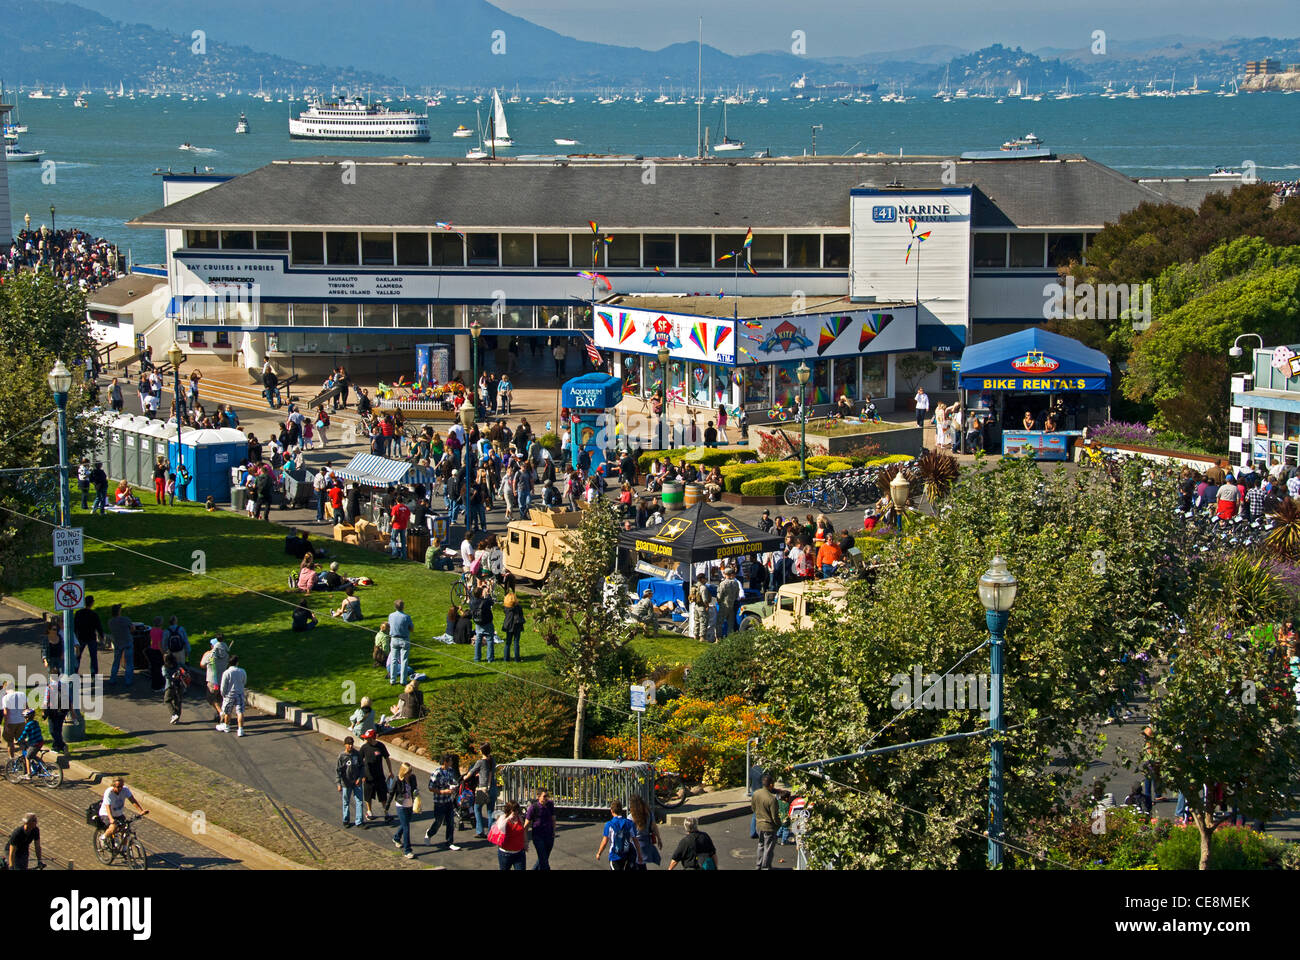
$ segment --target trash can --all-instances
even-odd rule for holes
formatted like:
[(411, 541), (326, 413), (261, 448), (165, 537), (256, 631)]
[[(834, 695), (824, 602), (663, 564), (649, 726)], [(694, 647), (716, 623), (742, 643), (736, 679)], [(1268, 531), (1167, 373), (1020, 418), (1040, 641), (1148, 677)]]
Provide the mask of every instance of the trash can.
[(703, 497), (703, 488), (701, 484), (697, 483), (688, 483), (684, 485), (683, 502), (683, 509), (689, 509), (694, 507), (700, 503)]
[(231, 488), (231, 498), (232, 508), (236, 511), (242, 512), (246, 510), (247, 502), (247, 491), (244, 487), (240, 486)]
[(408, 527), (407, 534), (407, 558), (422, 563), (430, 543), (429, 536), (425, 532), (416, 530)]
[(669, 511), (679, 511), (684, 509), (684, 493), (682, 484), (674, 482), (665, 482), (662, 487), (661, 494), (661, 500), (665, 509)]

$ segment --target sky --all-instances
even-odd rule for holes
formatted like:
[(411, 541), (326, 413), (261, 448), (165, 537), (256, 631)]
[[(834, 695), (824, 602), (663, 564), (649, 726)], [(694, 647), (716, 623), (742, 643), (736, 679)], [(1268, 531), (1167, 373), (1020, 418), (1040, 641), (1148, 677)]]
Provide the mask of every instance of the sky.
[(804, 30), (809, 56), (848, 56), (935, 44), (948, 44), (972, 50), (995, 42), (1032, 49), (1043, 47), (1077, 49), (1089, 46), (1093, 30), (1104, 29), (1111, 43), (1172, 35), (1219, 39), (1262, 36), (1289, 37), (1300, 35), (1300, 4), (1295, 0), (1251, 0), (1247, 3), (1226, 3), (1222, 0), (1100, 0), (1081, 5), (1039, 0), (924, 0), (913, 4), (872, 0), (727, 0), (493, 0), (501, 9), (576, 38), (656, 49), (677, 41), (695, 41), (698, 17), (703, 16), (705, 41), (731, 54), (791, 48), (793, 30)]

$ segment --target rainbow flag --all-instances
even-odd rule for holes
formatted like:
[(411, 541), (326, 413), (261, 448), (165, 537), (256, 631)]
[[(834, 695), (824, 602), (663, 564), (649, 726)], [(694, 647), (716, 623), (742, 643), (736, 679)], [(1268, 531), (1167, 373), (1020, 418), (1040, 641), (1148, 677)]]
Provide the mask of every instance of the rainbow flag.
[(736, 255), (735, 251), (730, 251), (718, 257), (718, 262), (721, 262), (725, 260), (732, 259)]
[(665, 274), (659, 266), (655, 266), (653, 269), (656, 274), (661, 276)]
[(588, 224), (594, 235), (599, 235), (599, 230), (597, 222), (593, 220), (589, 220)]
[(747, 270), (751, 275), (756, 276), (758, 275), (756, 270), (752, 264), (748, 260), (744, 263)]
[(749, 228), (745, 236), (743, 243), (743, 248), (750, 248), (753, 240), (753, 233), (752, 228)]

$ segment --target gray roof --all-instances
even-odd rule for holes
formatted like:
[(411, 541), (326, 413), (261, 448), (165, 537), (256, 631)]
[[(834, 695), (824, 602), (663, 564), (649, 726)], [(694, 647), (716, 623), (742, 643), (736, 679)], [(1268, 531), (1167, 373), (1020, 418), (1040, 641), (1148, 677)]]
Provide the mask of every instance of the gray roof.
[(484, 161), (424, 158), (319, 157), (275, 162), (128, 222), (135, 227), (254, 227), (427, 228), (443, 220), (462, 228), (585, 229), (589, 219), (608, 229), (848, 228), (851, 189), (860, 185), (931, 187), (946, 180), (974, 187), (974, 227), (1101, 227), (1144, 201), (1166, 202), (1163, 194), (1087, 157), (1064, 157), (973, 160), (943, 157), (837, 157), (718, 160), (655, 159), (653, 170), (640, 158), (539, 158)]
[(1140, 184), (1158, 192), (1168, 201), (1197, 209), (1209, 195), (1216, 193), (1226, 193), (1242, 185), (1241, 175), (1218, 177), (1141, 179)]

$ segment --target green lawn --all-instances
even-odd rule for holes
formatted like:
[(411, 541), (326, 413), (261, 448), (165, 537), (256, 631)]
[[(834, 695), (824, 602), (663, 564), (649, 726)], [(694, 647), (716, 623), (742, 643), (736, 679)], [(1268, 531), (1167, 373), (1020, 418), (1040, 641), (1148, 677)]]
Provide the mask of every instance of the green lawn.
[[(289, 589), (285, 577), (299, 565), (282, 551), (285, 528), (228, 511), (206, 512), (201, 505), (152, 506), (150, 492), (141, 492), (145, 513), (97, 516), (75, 509), (74, 524), (86, 528), (86, 563), (72, 575), (114, 573), (87, 578), (87, 588), (106, 622), (112, 603), (124, 603), (126, 614), (141, 623), (176, 614), (192, 639), (194, 666), (212, 634), (222, 631), (247, 671), (251, 688), (336, 719), (345, 718), (364, 694), (385, 711), (400, 692), (370, 660), (374, 633), (400, 597), (413, 620), (413, 668), (430, 676), (425, 695), (436, 695), (438, 683), (453, 679), (539, 673), (546, 647), (533, 627), (525, 597), (526, 626), (521, 641), (522, 664), (503, 664), (499, 645), (495, 665), (473, 664), (472, 648), (428, 642), (443, 631), (455, 574), (431, 572), (418, 563), (390, 560), (387, 554), (333, 542), (327, 526), (309, 528), (313, 541), (327, 548), (346, 576), (371, 576), (376, 585), (359, 589), (365, 619), (349, 625), (328, 616), (343, 594), (313, 592), (307, 603), (321, 621), (316, 629), (301, 634), (291, 631), (291, 604), (301, 595)], [(51, 586), (56, 574), (49, 551), (31, 558), (29, 580), (14, 595), (47, 610), (53, 603)], [(674, 635), (640, 639), (635, 648), (652, 661), (691, 662), (699, 645)], [(191, 573), (196, 549), (206, 552), (207, 577)], [(108, 540), (135, 553), (89, 540)]]
[[(808, 420), (807, 427), (807, 433), (828, 436), (841, 436), (859, 434), (868, 434), (906, 428), (911, 424), (901, 424), (884, 421), (880, 422), (847, 423), (834, 419)], [(798, 421), (793, 421), (793, 427), (799, 427)]]

